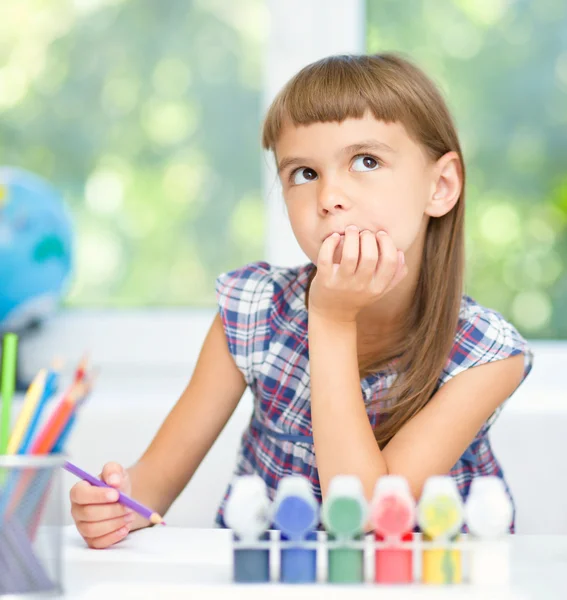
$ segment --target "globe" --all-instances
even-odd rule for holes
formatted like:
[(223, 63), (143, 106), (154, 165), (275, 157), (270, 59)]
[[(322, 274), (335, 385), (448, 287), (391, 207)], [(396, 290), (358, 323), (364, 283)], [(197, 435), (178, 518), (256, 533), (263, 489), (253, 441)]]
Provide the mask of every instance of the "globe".
[(56, 310), (66, 292), (72, 269), (73, 244), (72, 223), (61, 196), (51, 184), (38, 176), (19, 168), (0, 166), (0, 331), (22, 331), (43, 321)]

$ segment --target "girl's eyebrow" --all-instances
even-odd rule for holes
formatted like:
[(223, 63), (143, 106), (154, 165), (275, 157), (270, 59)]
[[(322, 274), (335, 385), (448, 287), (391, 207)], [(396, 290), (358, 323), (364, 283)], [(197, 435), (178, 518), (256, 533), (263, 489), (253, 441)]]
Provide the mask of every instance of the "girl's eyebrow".
[[(377, 140), (371, 139), (350, 145), (340, 150), (336, 154), (337, 158), (342, 155), (346, 155), (368, 151), (372, 151), (395, 153), (395, 150), (386, 144)], [(278, 174), (282, 174), (282, 171), (292, 166), (303, 164), (309, 162), (309, 158), (297, 157), (285, 157), (278, 163)]]

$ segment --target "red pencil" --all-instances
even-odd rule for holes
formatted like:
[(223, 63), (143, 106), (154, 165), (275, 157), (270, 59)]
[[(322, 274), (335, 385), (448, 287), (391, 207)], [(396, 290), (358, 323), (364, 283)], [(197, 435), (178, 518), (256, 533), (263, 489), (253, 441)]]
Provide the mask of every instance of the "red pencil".
[(81, 360), (75, 372), (74, 378), (74, 382), (76, 383), (84, 379), (86, 374), (88, 362), (88, 357), (86, 354)]

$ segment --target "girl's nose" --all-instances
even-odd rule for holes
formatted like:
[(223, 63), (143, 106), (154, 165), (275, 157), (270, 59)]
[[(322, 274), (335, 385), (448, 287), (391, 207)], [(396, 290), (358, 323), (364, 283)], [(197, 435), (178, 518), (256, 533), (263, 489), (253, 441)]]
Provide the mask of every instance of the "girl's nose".
[(347, 197), (341, 191), (334, 187), (325, 187), (320, 190), (318, 199), (319, 209), (322, 215), (333, 214), (346, 210), (350, 207), (350, 203)]

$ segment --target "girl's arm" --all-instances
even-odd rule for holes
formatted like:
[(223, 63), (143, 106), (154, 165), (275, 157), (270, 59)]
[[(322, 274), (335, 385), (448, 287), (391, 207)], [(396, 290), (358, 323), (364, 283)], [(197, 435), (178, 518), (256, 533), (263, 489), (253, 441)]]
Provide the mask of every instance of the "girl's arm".
[[(424, 481), (432, 475), (447, 474), (473, 440), (485, 421), (513, 392), (521, 381), (524, 365), (522, 355), (479, 366), (459, 374), (443, 386), (420, 412), (402, 427), (382, 451), (378, 447), (366, 411), (360, 383), (357, 353), (357, 330), (356, 317), (360, 310), (386, 294), (407, 274), (407, 267), (388, 234), (374, 234), (347, 227), (340, 265), (332, 262), (339, 240), (336, 236), (327, 239), (322, 245), (309, 295), (309, 345), (311, 388), (311, 410), (314, 445), (322, 493), (324, 497), (330, 481), (336, 474), (355, 474), (362, 480), (366, 495), (370, 500), (376, 480), (384, 474), (400, 474), (406, 477), (416, 498), (420, 496)], [(380, 251), (380, 262), (378, 266), (378, 247)]]
[(217, 313), (206, 337), (190, 382), (158, 431), (155, 437), (139, 461), (128, 470), (132, 486), (132, 496), (163, 515), (187, 484), (202, 460), (224, 427), (237, 405), (246, 387), (244, 377), (237, 367), (229, 351), (220, 316)]
[(521, 380), (524, 367), (523, 354), (464, 371), (445, 384), (419, 413), (404, 425), (381, 452), (378, 446), (367, 415), (359, 379), (355, 323), (330, 321), (310, 312), (309, 319), (309, 332), (312, 428), (321, 489), (324, 497), (330, 481), (336, 474), (355, 474), (362, 481), (367, 499), (371, 498), (376, 480), (384, 474), (399, 474), (405, 476), (415, 497), (419, 498), (425, 480), (432, 475), (447, 474), (473, 440), (483, 424), (503, 401), (511, 395)]

